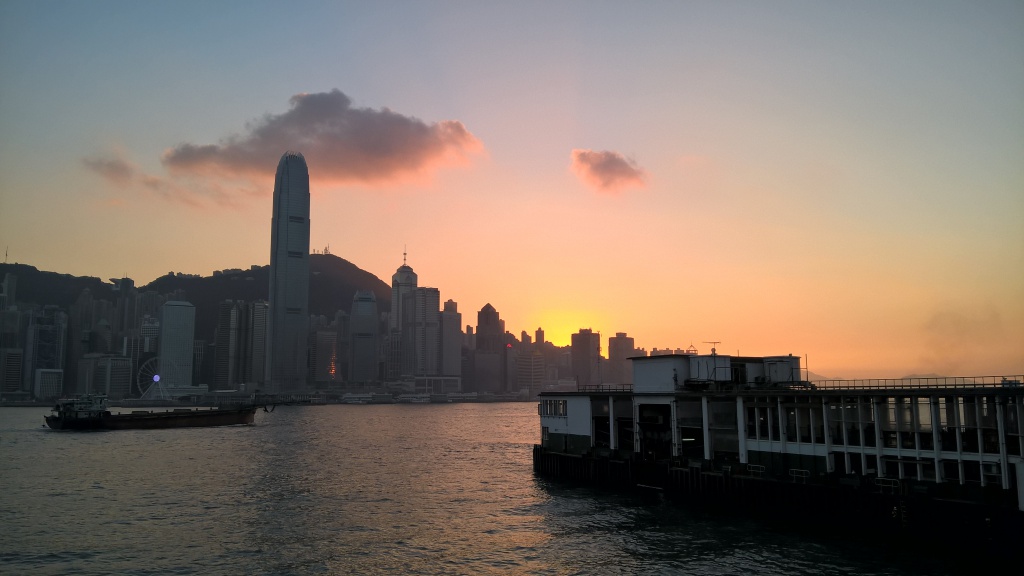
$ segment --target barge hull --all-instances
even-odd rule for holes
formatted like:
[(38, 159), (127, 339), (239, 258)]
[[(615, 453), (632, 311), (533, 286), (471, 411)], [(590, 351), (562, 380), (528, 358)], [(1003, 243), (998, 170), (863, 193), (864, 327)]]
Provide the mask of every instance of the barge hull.
[(157, 429), (243, 425), (253, 424), (255, 416), (255, 406), (245, 408), (221, 410), (202, 410), (182, 412), (160, 412), (140, 414), (107, 414), (101, 417), (89, 418), (61, 418), (54, 416), (45, 417), (46, 424), (52, 429), (59, 430), (115, 430), (138, 429)]

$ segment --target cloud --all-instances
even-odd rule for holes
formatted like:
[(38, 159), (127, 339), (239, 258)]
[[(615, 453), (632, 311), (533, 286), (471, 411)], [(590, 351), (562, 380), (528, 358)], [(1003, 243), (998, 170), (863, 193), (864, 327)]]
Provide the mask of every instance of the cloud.
[(602, 192), (617, 192), (629, 186), (644, 186), (646, 181), (646, 174), (633, 160), (629, 159), (614, 151), (596, 151), (584, 149), (573, 149), (571, 155), (572, 159), (571, 168), (584, 183)]
[(82, 159), (83, 165), (88, 169), (94, 172), (110, 182), (119, 186), (126, 186), (135, 178), (135, 168), (127, 161), (119, 157), (91, 157)]
[(323, 182), (377, 184), (426, 173), (443, 166), (463, 163), (484, 148), (460, 121), (448, 120), (430, 124), (386, 109), (354, 108), (348, 96), (336, 89), (326, 93), (298, 94), (290, 98), (290, 110), (278, 115), (269, 114), (247, 125), (244, 134), (225, 138), (217, 144), (183, 143), (166, 151), (162, 159), (164, 166), (174, 175), (221, 176), (245, 179), (272, 177), (282, 154), (289, 150), (302, 152), (309, 166), (311, 179)]

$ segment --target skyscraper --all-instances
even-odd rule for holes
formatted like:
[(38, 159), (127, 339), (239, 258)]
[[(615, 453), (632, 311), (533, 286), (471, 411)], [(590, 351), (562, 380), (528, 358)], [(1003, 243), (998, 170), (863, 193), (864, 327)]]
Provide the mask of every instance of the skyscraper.
[(407, 265), (403, 253), (403, 265), (397, 269), (392, 278), (392, 298), (389, 319), (389, 347), (387, 373), (388, 379), (394, 379), (404, 375), (412, 375), (416, 368), (416, 333), (414, 328), (415, 314), (415, 294), (417, 287), (418, 277), (411, 267)]
[(632, 365), (628, 358), (635, 356), (634, 339), (623, 332), (618, 332), (614, 337), (609, 337), (608, 344), (609, 361), (608, 359), (609, 372), (606, 378), (606, 382), (617, 384), (632, 384)]
[(310, 202), (308, 169), (302, 154), (287, 151), (282, 157), (277, 168), (273, 198), (271, 244), (267, 365), (267, 387), (272, 391), (285, 393), (299, 391), (305, 388), (307, 384), (309, 270)]
[(461, 362), (463, 335), (461, 329), (461, 315), (458, 311), (456, 302), (448, 299), (444, 305), (441, 315), (441, 374), (447, 376), (461, 376)]
[(600, 333), (594, 332), (590, 329), (581, 329), (578, 333), (571, 335), (572, 374), (576, 379), (579, 386), (597, 385), (602, 383), (600, 372), (601, 356)]
[(182, 301), (168, 301), (161, 307), (160, 332), (158, 344), (160, 363), (160, 383), (164, 390), (172, 394), (192, 385), (193, 352), (195, 336), (195, 308), (191, 303)]
[(440, 296), (438, 288), (420, 287), (415, 290), (414, 336), (415, 342), (415, 375), (435, 376), (440, 374), (441, 345), (440, 320)]
[(353, 297), (349, 326), (350, 334), (349, 380), (353, 382), (373, 382), (378, 380), (379, 368), (378, 312), (375, 295), (372, 291), (357, 291)]

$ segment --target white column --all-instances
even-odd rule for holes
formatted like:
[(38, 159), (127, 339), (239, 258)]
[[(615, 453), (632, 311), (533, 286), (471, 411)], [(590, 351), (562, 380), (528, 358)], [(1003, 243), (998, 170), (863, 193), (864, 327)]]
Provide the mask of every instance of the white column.
[(940, 428), (941, 422), (938, 398), (934, 396), (930, 398), (930, 408), (932, 416), (933, 452), (935, 471), (935, 482), (940, 484), (943, 480), (944, 472), (941, 466), (941, 439)]
[(963, 457), (963, 450), (961, 430), (960, 407), (960, 397), (953, 395), (953, 402), (954, 422), (956, 437), (956, 443), (958, 467), (959, 481), (961, 485), (965, 484), (965, 479)]
[(702, 406), (702, 423), (704, 447), (704, 456), (705, 460), (712, 460), (712, 453), (711, 438), (709, 426), (709, 404), (707, 396), (702, 396), (701, 400)]
[(1010, 488), (1007, 468), (1008, 464), (1008, 458), (1005, 434), (1005, 426), (1004, 415), (1005, 403), (1001, 397), (994, 398), (996, 403), (995, 407), (997, 415), (997, 430), (999, 443), (1001, 480), (1002, 488), (1007, 491)]
[(737, 396), (736, 400), (737, 414), (737, 421), (739, 456), (740, 463), (744, 464), (748, 463), (747, 444), (746, 445), (747, 435), (746, 420), (743, 400), (743, 396)]
[(979, 397), (975, 397), (974, 408), (975, 414), (976, 432), (978, 452), (978, 463), (981, 485), (984, 488), (987, 484), (984, 472), (984, 451), (982, 425)]
[(670, 426), (671, 424), (672, 442), (672, 455), (677, 458), (681, 453), (680, 447), (681, 442), (679, 434), (679, 429), (677, 424), (678, 420), (677, 404), (677, 400), (673, 399), (670, 405), (671, 407), (670, 415), (671, 419)]
[(874, 422), (875, 445), (876, 453), (876, 475), (881, 478), (885, 476), (882, 456), (883, 442), (881, 428), (882, 421), (881, 421), (878, 408), (880, 403), (876, 397), (870, 397), (871, 408)]
[(826, 453), (827, 472), (831, 473), (835, 472), (835, 466), (833, 458), (829, 414), (829, 407), (824, 397), (821, 400), (822, 410), (823, 432), (823, 442), (825, 447)]
[(610, 436), (609, 445), (611, 450), (615, 450), (618, 448), (617, 431), (614, 407), (614, 396), (608, 396), (609, 410), (609, 432)]
[(639, 414), (639, 405), (635, 396), (634, 396), (632, 401), (633, 423), (633, 453), (641, 453), (640, 441)]

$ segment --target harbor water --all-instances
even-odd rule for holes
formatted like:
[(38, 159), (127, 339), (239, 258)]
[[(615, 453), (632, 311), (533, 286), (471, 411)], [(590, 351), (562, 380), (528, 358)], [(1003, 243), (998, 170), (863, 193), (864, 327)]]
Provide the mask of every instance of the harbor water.
[(958, 574), (957, 563), (891, 543), (832, 538), (829, 523), (799, 529), (687, 507), (653, 492), (620, 494), (534, 478), (530, 450), (539, 440), (539, 423), (535, 403), (346, 405), (278, 407), (273, 413), (258, 412), (255, 425), (200, 429), (58, 432), (43, 427), (44, 408), (0, 408), (0, 573), (7, 574), (561, 574)]

